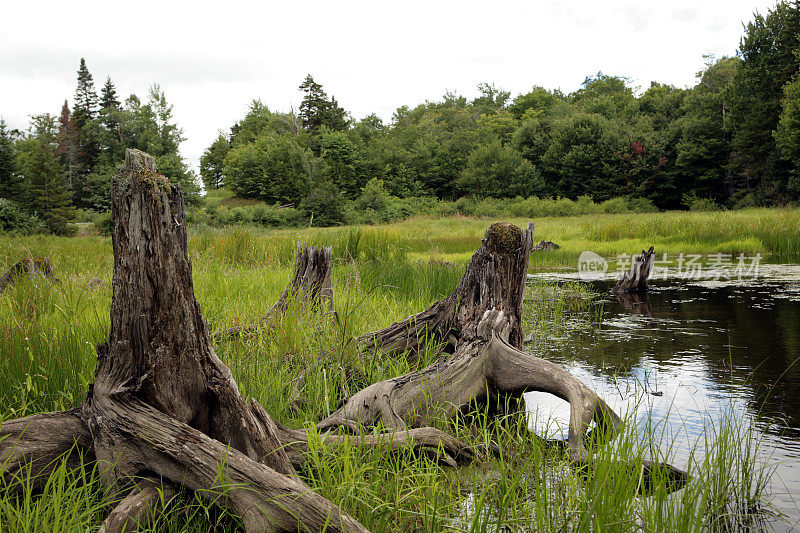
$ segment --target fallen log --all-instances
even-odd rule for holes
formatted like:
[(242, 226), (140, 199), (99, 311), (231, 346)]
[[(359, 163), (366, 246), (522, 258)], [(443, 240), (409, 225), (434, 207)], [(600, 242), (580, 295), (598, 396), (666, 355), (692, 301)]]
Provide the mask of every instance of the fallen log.
[(647, 291), (648, 284), (648, 280), (654, 261), (654, 249), (652, 245), (647, 251), (643, 250), (641, 254), (635, 258), (629, 270), (621, 275), (612, 291), (614, 293), (643, 293)]
[(553, 242), (544, 240), (533, 247), (533, 251), (554, 251), (560, 248), (560, 246)]

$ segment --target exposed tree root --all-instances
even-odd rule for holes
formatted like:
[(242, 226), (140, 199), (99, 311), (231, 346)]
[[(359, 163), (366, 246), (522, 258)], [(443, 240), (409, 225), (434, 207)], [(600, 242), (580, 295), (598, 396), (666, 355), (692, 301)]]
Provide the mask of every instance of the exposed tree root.
[(81, 418), (79, 408), (64, 412), (42, 413), (19, 419), (4, 421), (0, 426), (0, 470), (4, 484), (29, 479), (35, 490), (39, 490), (44, 484), (54, 468), (58, 467), (61, 459), (66, 458), (68, 468), (77, 468), (81, 463), (81, 458), (86, 462), (92, 462), (94, 458), (91, 435)]
[(121, 500), (109, 514), (99, 529), (97, 533), (132, 533), (138, 531), (141, 525), (148, 525), (161, 511), (163, 506), (179, 493), (172, 484), (161, 484), (149, 479), (138, 480), (138, 481), (127, 496)]

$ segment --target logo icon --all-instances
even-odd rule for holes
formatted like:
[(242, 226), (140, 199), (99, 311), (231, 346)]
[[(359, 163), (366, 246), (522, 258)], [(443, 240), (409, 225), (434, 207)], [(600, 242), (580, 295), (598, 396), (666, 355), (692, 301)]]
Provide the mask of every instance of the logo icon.
[(578, 276), (581, 280), (588, 281), (603, 279), (608, 269), (608, 262), (602, 257), (596, 253), (591, 251), (585, 251), (580, 254), (578, 261)]

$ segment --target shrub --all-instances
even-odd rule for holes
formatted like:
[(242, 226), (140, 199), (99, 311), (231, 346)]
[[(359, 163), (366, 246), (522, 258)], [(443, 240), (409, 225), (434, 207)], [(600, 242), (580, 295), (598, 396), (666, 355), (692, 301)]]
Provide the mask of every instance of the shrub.
[(694, 192), (683, 195), (683, 203), (688, 207), (690, 211), (711, 211), (720, 210), (720, 206), (711, 198), (705, 198), (697, 196)]
[(637, 197), (627, 197), (626, 200), (627, 206), (629, 210), (636, 213), (657, 212), (658, 208), (649, 199)]
[(48, 233), (46, 224), (34, 215), (29, 215), (17, 203), (4, 199), (0, 199), (0, 232), (5, 233), (27, 234), (44, 233)]
[(330, 226), (339, 225), (345, 222), (345, 198), (341, 191), (331, 181), (326, 181), (313, 188), (306, 198), (300, 204), (299, 209), (305, 216), (313, 220), (313, 223), (319, 226)]
[(605, 201), (600, 204), (601, 209), (603, 213), (616, 214), (628, 213), (629, 209), (625, 198), (617, 197)]
[(113, 230), (113, 224), (110, 211), (108, 211), (98, 215), (93, 222), (98, 231), (101, 235), (110, 236)]

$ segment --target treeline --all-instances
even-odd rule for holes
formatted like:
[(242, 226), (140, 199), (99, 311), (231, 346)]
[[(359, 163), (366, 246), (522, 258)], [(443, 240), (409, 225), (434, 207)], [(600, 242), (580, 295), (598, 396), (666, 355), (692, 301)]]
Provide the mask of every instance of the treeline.
[(747, 25), (736, 57), (709, 58), (696, 86), (686, 89), (655, 83), (638, 96), (622, 77), (599, 74), (587, 78), (580, 89), (570, 94), (538, 87), (514, 97), (490, 84), (480, 84), (480, 96), (473, 100), (447, 93), (442, 100), (398, 109), (387, 126), (375, 114), (355, 122), (310, 74), (299, 88), (305, 93), (298, 113), (275, 112), (255, 100), (244, 118), (216, 139), (201, 158), (201, 176), (207, 190), (225, 187), (239, 196), (298, 207), (300, 214), (328, 224), (346, 221), (345, 201), (357, 202), (365, 193), (384, 190), (398, 199), (433, 198), (449, 201), (468, 196), (472, 202), (488, 198), (564, 198), (574, 200), (587, 196), (600, 203), (619, 196), (636, 206), (654, 205), (661, 209), (682, 209), (692, 205), (736, 207), (794, 204), (800, 199), (800, 2), (782, 2)]
[[(333, 224), (393, 220), (414, 214), (461, 213), (566, 211), (580, 214), (591, 204), (601, 211), (761, 206), (797, 204), (800, 193), (800, 0), (781, 2), (746, 25), (736, 57), (708, 58), (694, 88), (681, 88), (655, 83), (637, 95), (624, 77), (603, 74), (587, 77), (581, 88), (570, 94), (538, 87), (514, 97), (490, 83), (481, 84), (475, 100), (449, 93), (440, 100), (397, 109), (389, 125), (375, 115), (356, 121), (309, 75), (299, 87), (304, 95), (299, 111), (275, 112), (256, 99), (244, 118), (223, 133), (204, 151), (199, 168), (206, 192), (224, 188), (243, 198), (257, 199), (271, 205), (228, 213), (212, 204), (189, 214), (191, 220), (219, 224), (231, 219), (258, 219), (267, 224)], [(0, 231), (67, 233), (69, 220), (89, 220), (110, 207), (110, 181), (128, 146), (154, 154), (160, 171), (182, 185), (193, 208), (203, 206), (195, 176), (178, 153), (183, 131), (173, 122), (172, 109), (158, 85), (152, 85), (144, 101), (132, 94), (122, 102), (110, 77), (98, 93), (85, 61), (81, 58), (72, 109), (66, 100), (60, 114), (33, 115), (26, 131), (10, 130), (0, 118)]]
[(10, 130), (0, 118), (0, 230), (12, 231), (65, 233), (69, 231), (68, 222), (87, 211), (86, 218), (110, 208), (110, 179), (124, 158), (125, 147), (141, 149), (155, 156), (160, 171), (183, 186), (190, 201), (199, 202), (199, 190), (195, 176), (180, 156), (178, 148), (183, 139), (181, 130), (172, 122), (172, 109), (158, 85), (152, 85), (144, 102), (134, 94), (120, 102), (114, 82), (109, 77), (98, 94), (85, 60), (81, 59), (77, 75), (77, 85), (72, 109), (65, 100), (59, 116), (48, 113), (32, 116), (27, 131)]

